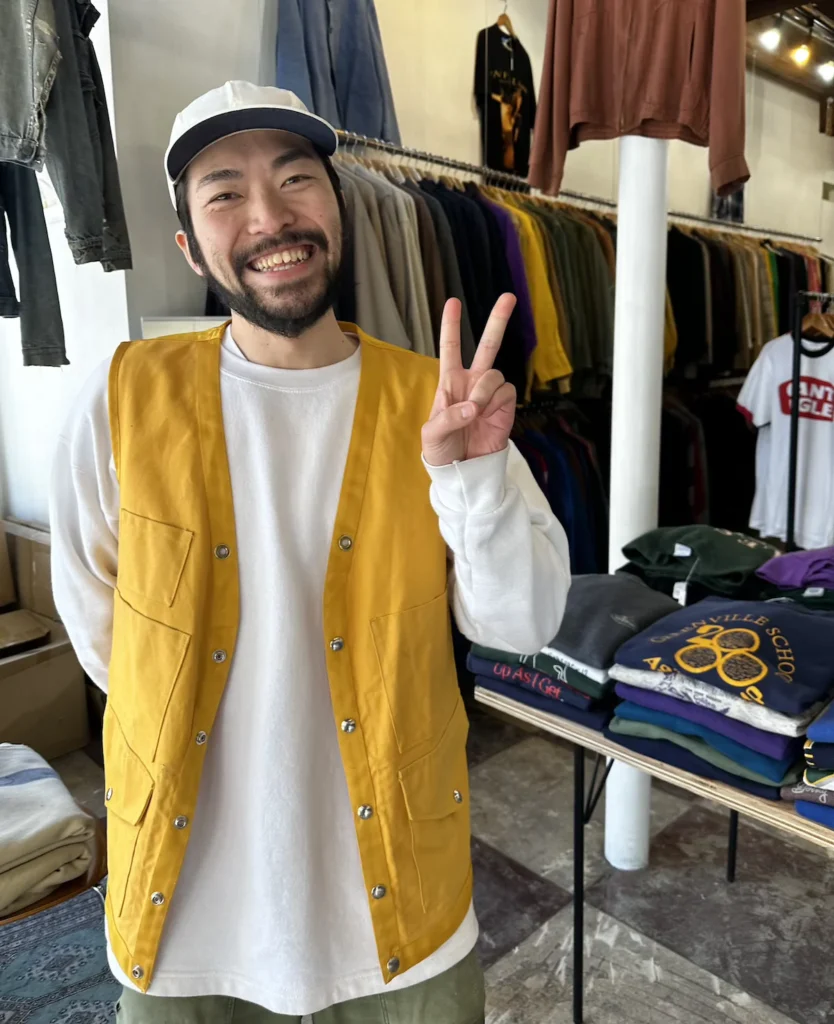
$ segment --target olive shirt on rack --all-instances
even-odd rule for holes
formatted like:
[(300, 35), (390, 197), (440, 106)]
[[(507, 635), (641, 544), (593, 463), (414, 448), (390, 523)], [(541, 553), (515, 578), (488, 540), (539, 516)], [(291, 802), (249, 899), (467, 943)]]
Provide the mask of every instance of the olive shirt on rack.
[(422, 198), (434, 224), (439, 255), (444, 281), (446, 298), (458, 298), (461, 303), (461, 345), (464, 364), (470, 366), (476, 348), (466, 295), (463, 286), (452, 234), (450, 224), (441, 204), (431, 195), (414, 182), (406, 181), (403, 187), (416, 197)]

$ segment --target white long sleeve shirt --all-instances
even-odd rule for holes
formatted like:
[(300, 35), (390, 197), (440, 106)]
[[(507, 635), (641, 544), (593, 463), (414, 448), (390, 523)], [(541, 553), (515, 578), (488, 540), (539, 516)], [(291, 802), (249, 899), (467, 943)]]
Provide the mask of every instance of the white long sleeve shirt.
[[(339, 364), (311, 370), (282, 370), (247, 362), (227, 330), (221, 353), (221, 396), (231, 473), (240, 572), (241, 614), (236, 652), (205, 761), (190, 843), (170, 908), (150, 996), (224, 995), (255, 1003), (273, 1012), (300, 1016), (386, 989), (380, 968), (345, 776), (335, 733), (327, 671), (320, 641), (325, 574), (358, 391), (361, 349)], [(537, 650), (557, 632), (569, 584), (567, 538), (515, 447), (505, 452), (448, 467), (430, 468), (431, 498), (454, 563), (453, 608), (461, 631), (481, 644), (522, 652)], [(89, 380), (61, 437), (53, 475), (51, 498), (53, 585), (57, 605), (84, 669), (105, 692), (107, 687), (118, 558), (119, 489), (113, 461), (108, 416), (108, 363)], [(462, 927), (442, 948), (386, 988), (402, 988), (432, 978), (458, 963), (477, 942), (477, 922), (471, 909)], [(110, 954), (110, 968), (124, 986), (133, 986)]]

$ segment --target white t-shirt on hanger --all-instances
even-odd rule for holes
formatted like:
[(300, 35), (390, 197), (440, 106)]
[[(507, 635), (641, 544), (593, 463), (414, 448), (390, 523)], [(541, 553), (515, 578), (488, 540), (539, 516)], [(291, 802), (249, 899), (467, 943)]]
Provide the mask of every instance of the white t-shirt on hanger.
[[(756, 495), (749, 525), (765, 536), (786, 540), (790, 442), (790, 420), (793, 341), (789, 333), (767, 343), (752, 368), (738, 398), (739, 408), (760, 431), (757, 446)], [(810, 549), (834, 545), (834, 356), (833, 352), (816, 358), (803, 356), (801, 363), (800, 416), (797, 472), (795, 541), (800, 547)], [(807, 350), (825, 344), (806, 340), (804, 344)]]

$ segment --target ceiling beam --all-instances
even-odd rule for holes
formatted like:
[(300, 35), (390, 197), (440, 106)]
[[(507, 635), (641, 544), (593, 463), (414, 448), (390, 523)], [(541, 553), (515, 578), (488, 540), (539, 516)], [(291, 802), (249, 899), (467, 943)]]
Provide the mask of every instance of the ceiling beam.
[(785, 0), (748, 0), (746, 17), (748, 22), (754, 20), (776, 14), (790, 9), (796, 6), (796, 3), (785, 2)]

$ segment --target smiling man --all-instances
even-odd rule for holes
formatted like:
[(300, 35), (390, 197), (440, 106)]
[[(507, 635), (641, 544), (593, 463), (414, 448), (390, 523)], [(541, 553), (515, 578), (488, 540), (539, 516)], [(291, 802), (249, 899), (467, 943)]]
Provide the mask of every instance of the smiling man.
[(566, 537), (510, 439), (516, 393), (492, 367), (514, 299), (499, 299), (470, 369), (460, 362), (460, 303), (449, 300), (441, 333), (439, 362), (376, 341), (332, 313), (346, 237), (344, 202), (330, 158), (338, 145), (334, 131), (285, 91), (234, 81), (201, 97), (177, 117), (164, 166), (181, 225), (176, 239), (190, 265), (232, 308), (231, 322), (218, 330), (125, 344), (88, 383), (60, 441), (52, 487), (53, 577), (57, 604), (85, 670), (108, 694), (104, 733), (109, 869), (107, 924), (110, 967), (123, 985), (120, 1024), (294, 1024), (309, 1013), (317, 1024), (481, 1024), (485, 990), (474, 950), (478, 932), (472, 901), (465, 716), (455, 674), (448, 607), (467, 636), (485, 646), (534, 653), (557, 633), (569, 583)]

